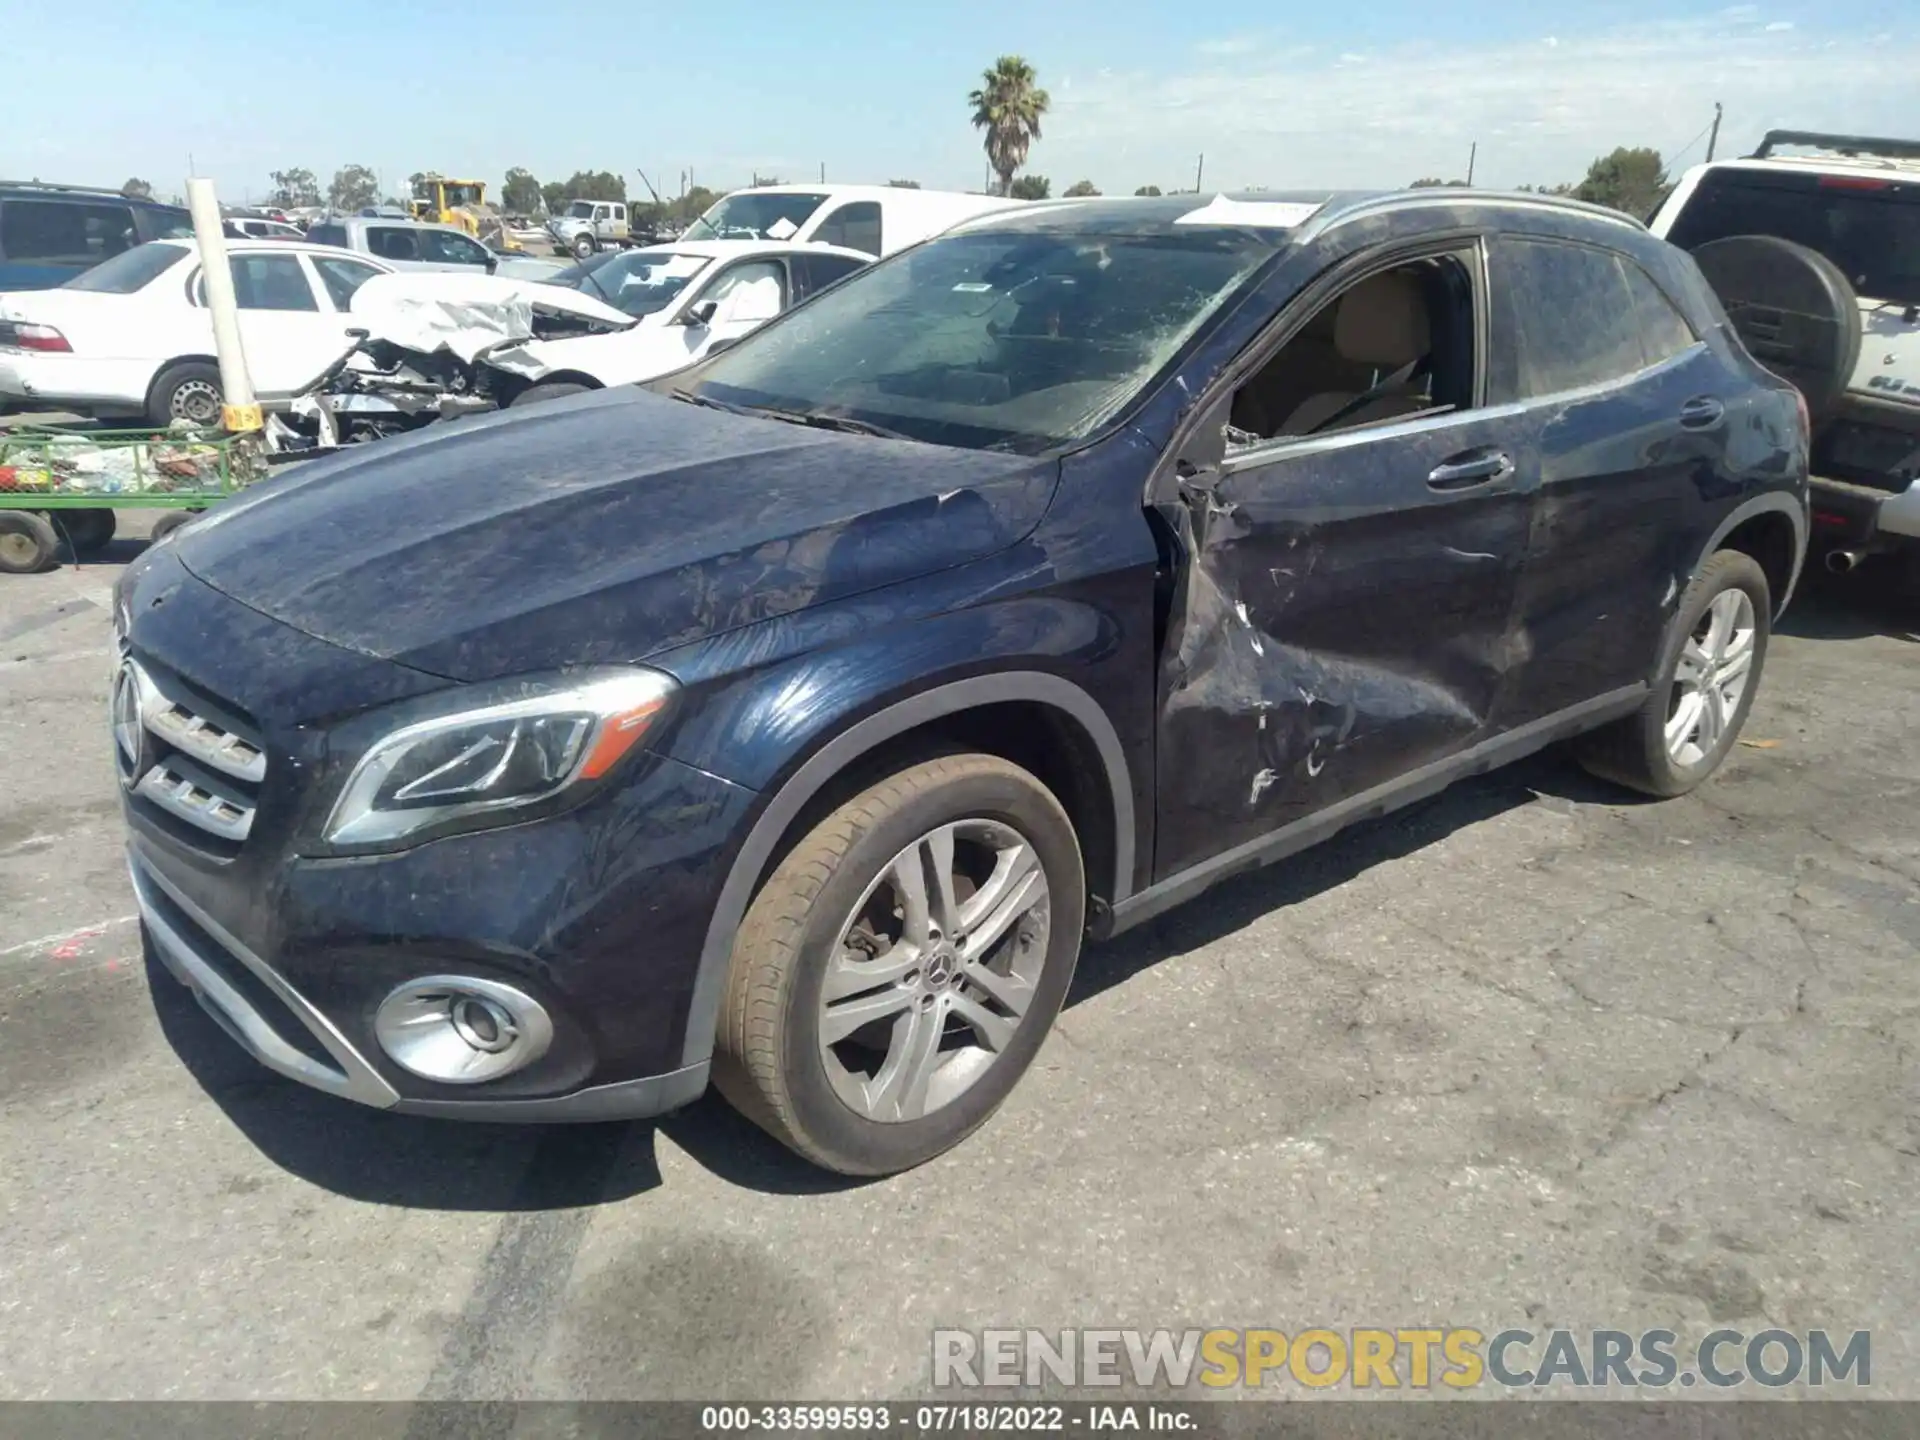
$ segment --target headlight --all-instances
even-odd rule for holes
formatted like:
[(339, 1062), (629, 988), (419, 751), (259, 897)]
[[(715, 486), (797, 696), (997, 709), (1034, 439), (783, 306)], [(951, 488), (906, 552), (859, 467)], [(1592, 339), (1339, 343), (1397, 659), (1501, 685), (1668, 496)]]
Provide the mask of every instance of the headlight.
[(569, 688), (409, 724), (374, 742), (357, 763), (324, 828), (327, 842), (347, 846), (380, 846), (442, 826), (551, 801), (570, 788), (600, 779), (648, 733), (677, 686), (670, 678), (657, 672), (637, 670)]

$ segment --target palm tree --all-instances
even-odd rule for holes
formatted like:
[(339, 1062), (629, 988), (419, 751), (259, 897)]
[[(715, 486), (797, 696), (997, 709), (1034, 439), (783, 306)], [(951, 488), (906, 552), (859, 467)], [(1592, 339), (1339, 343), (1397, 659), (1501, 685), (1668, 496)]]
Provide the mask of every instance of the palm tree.
[(1051, 104), (1047, 92), (1037, 87), (1034, 68), (1020, 56), (1002, 56), (983, 74), (983, 85), (967, 97), (973, 108), (972, 124), (985, 131), (985, 147), (991, 166), (1000, 179), (1000, 194), (1009, 194), (1015, 172), (1025, 163), (1031, 142), (1041, 137), (1040, 120)]

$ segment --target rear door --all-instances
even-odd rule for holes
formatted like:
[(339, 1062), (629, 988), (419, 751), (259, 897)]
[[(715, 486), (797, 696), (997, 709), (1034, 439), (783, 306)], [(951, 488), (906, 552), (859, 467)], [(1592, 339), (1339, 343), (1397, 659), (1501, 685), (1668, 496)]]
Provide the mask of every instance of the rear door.
[(1503, 235), (1493, 253), (1495, 396), (1527, 406), (1538, 416), (1539, 486), (1517, 614), (1519, 661), (1501, 718), (1504, 726), (1524, 723), (1650, 678), (1678, 570), (1691, 562), (1674, 548), (1689, 529), (1688, 497), (1710, 492), (1723, 461), (1730, 420), (1742, 391), (1661, 288), (1629, 255), (1561, 239)]
[[(323, 373), (347, 348), (350, 317), (336, 311), (299, 253), (240, 252), (229, 255), (248, 370), (257, 394), (261, 399), (280, 399), (299, 392)], [(205, 307), (204, 286), (196, 270), (192, 292), (196, 306)]]

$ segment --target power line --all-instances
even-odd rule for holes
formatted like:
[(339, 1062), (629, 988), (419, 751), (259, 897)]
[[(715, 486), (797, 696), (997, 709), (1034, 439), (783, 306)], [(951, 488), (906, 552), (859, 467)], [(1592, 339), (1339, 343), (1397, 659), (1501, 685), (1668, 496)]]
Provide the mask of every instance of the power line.
[(1717, 121), (1709, 121), (1686, 145), (1670, 155), (1665, 157), (1665, 164), (1669, 170), (1713, 128)]

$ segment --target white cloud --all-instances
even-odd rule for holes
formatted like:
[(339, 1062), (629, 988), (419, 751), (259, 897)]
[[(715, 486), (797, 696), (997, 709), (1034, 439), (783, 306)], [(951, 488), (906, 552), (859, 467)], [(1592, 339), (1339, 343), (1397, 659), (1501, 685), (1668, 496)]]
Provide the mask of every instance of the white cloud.
[(1787, 32), (1795, 29), (1795, 22), (1787, 21), (1771, 22), (1764, 27), (1767, 32)]
[(1259, 41), (1253, 36), (1232, 36), (1200, 41), (1193, 46), (1195, 52), (1205, 56), (1224, 57), (1248, 53), (1257, 48)]
[(1045, 174), (1089, 174), (1111, 191), (1141, 183), (1177, 183), (1204, 150), (1208, 178), (1225, 188), (1262, 183), (1276, 188), (1399, 186), (1420, 175), (1463, 173), (1470, 143), (1480, 141), (1478, 179), (1493, 185), (1577, 180), (1593, 157), (1622, 144), (1681, 147), (1705, 127), (1713, 99), (1726, 104), (1721, 154), (1749, 148), (1767, 127), (1824, 128), (1853, 133), (1911, 130), (1911, 77), (1920, 66), (1920, 36), (1764, 31), (1758, 26), (1728, 28), (1724, 18), (1749, 18), (1753, 9), (1741, 5), (1729, 17), (1659, 23), (1474, 46), (1424, 43), (1353, 56), (1309, 49), (1255, 49), (1199, 61), (1186, 74), (1118, 73), (1082, 87), (1052, 117), (1033, 163)]

